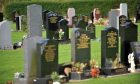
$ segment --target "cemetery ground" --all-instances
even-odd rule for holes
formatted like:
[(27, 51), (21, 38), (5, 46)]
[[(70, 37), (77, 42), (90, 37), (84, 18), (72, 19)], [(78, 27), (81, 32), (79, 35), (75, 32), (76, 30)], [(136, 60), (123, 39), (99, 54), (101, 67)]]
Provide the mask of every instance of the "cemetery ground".
[[(24, 60), (23, 49), (21, 48), (14, 50), (0, 50), (0, 84), (5, 84), (5, 82), (10, 81), (13, 79), (14, 75), (14, 73), (19, 72), (23, 72), (24, 68)], [(123, 75), (119, 76), (109, 77), (92, 78), (80, 81), (76, 81), (68, 83), (69, 84), (94, 84), (113, 84), (139, 84), (140, 77), (140, 73), (135, 73), (131, 74)], [(104, 26), (96, 26), (96, 40), (91, 40), (91, 58), (97, 61), (100, 66), (101, 56), (101, 46), (100, 42), (101, 30), (105, 28)], [(71, 59), (71, 45), (69, 44), (59, 44), (59, 64), (64, 63), (70, 63)], [(12, 34), (12, 41), (13, 43), (18, 42), (22, 40), (22, 36), (26, 34), (25, 32), (19, 31), (20, 32), (13, 31)], [(140, 33), (140, 24), (138, 24), (138, 29)], [(15, 24), (13, 24), (13, 30), (15, 30)], [(44, 30), (43, 35), (45, 38), (45, 32)], [(139, 37), (138, 39), (140, 40)]]

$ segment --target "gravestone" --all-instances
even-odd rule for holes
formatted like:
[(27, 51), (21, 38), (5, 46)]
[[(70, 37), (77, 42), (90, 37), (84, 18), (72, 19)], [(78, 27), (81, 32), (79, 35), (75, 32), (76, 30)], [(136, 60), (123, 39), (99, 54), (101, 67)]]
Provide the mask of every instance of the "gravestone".
[(136, 68), (140, 68), (140, 42), (131, 42), (131, 47), (134, 54), (135, 64), (136, 64)]
[(38, 69), (37, 62), (37, 58), (38, 56), (37, 51), (38, 53), (37, 48), (37, 43), (43, 40), (42, 37), (34, 36), (36, 37), (31, 37), (24, 39), (23, 44), (24, 53), (25, 59), (25, 70), (24, 68), (25, 79), (27, 80), (28, 84), (30, 84), (31, 81), (29, 80), (32, 79), (32, 80), (37, 77), (37, 67)]
[(22, 16), (19, 16), (19, 30), (21, 30), (22, 26)]
[(140, 3), (137, 4), (136, 13), (136, 18), (135, 16), (136, 20), (136, 24), (140, 19)]
[(117, 22), (118, 20), (117, 24), (118, 22), (117, 27), (118, 25), (117, 29), (119, 29), (119, 36), (121, 36), (122, 32), (122, 30), (120, 30), (124, 27), (122, 26), (125, 26), (127, 19), (128, 18), (124, 15), (121, 15), (119, 16)]
[[(59, 33), (59, 39), (62, 40), (68, 40), (69, 38), (69, 32), (68, 21), (65, 19), (61, 19), (59, 22), (59, 28), (63, 30)], [(63, 35), (63, 33), (64, 33), (64, 34)], [(61, 35), (62, 35), (62, 36), (61, 37)]]
[(58, 32), (58, 23), (60, 18), (59, 18), (58, 14), (51, 11), (50, 13), (49, 11), (46, 15), (46, 21), (47, 29), (46, 30), (47, 34), (47, 38), (50, 39), (58, 39), (58, 35), (59, 37)]
[(0, 22), (3, 21), (3, 14), (4, 13), (0, 12)]
[(72, 31), (71, 36), (72, 34), (71, 39), (71, 47), (72, 53), (71, 51), (72, 55), (72, 61), (75, 62), (86, 63), (84, 62), (89, 63), (91, 57), (90, 50), (91, 49), (90, 46), (90, 32), (82, 29), (76, 28), (75, 27)]
[(78, 21), (78, 16), (73, 16), (72, 18), (73, 28), (77, 26), (76, 25)]
[(87, 27), (87, 31), (90, 31), (90, 39), (95, 39), (96, 37), (96, 33), (95, 29), (96, 29), (94, 24), (93, 23), (89, 23)]
[(37, 77), (41, 78), (46, 76), (47, 75), (51, 75), (52, 72), (57, 72), (58, 70), (58, 42), (54, 40), (47, 40), (49, 39), (38, 42), (37, 47), (38, 51), (37, 52), (38, 57), (37, 55), (38, 59), (37, 57), (38, 61), (38, 65), (37, 63), (38, 68), (37, 72), (37, 74), (38, 72)]
[(94, 12), (93, 10), (90, 14), (90, 19), (92, 22), (93, 24), (94, 22)]
[(35, 36), (42, 36), (42, 6), (40, 5), (33, 4), (28, 6), (27, 7), (27, 18), (29, 31), (29, 35), (30, 37)]
[(82, 17), (78, 22), (76, 26), (78, 28), (85, 29), (86, 31), (86, 27), (88, 24), (89, 17), (87, 16), (82, 16)]
[(128, 17), (127, 6), (127, 4), (125, 3), (121, 3), (120, 6), (120, 15), (126, 15), (124, 16)]
[(101, 16), (101, 14), (99, 8), (94, 8), (94, 14), (93, 12), (94, 18), (94, 22), (97, 22)]
[(69, 22), (68, 24), (71, 28), (72, 24), (72, 17), (76, 15), (75, 13), (75, 9), (73, 8), (68, 8), (67, 14), (68, 18), (68, 22)]
[(15, 16), (16, 27), (16, 31), (17, 31), (21, 30), (22, 18), (22, 16), (17, 16), (16, 18)]
[(116, 9), (111, 9), (111, 11), (109, 11), (109, 26), (112, 27), (117, 28), (117, 18), (119, 15), (119, 11)]
[(10, 22), (9, 22), (5, 20), (5, 21), (0, 22), (0, 49), (6, 50), (9, 49), (13, 49), (11, 35), (11, 29), (10, 24), (11, 26)]
[(120, 57), (121, 55), (121, 61), (124, 65), (128, 66), (129, 65), (128, 61), (128, 57), (129, 53), (133, 53), (132, 52), (130, 45), (130, 42), (137, 41), (138, 32), (137, 25), (133, 24), (130, 20), (127, 20), (125, 26), (124, 25), (121, 29), (121, 33), (122, 32), (120, 36), (121, 38), (120, 44), (121, 42), (120, 46), (121, 44), (121, 49), (120, 54), (121, 52)]
[(127, 71), (126, 67), (125, 69), (124, 67), (121, 63), (120, 65), (120, 58), (118, 52), (118, 41), (119, 43), (118, 38), (118, 30), (116, 28), (110, 27), (108, 28), (107, 28), (104, 30), (102, 30), (101, 35), (101, 68), (102, 72), (106, 75), (113, 75), (123, 73)]
[(46, 14), (51, 11), (47, 10), (44, 10), (42, 13), (42, 17), (44, 28), (46, 28)]

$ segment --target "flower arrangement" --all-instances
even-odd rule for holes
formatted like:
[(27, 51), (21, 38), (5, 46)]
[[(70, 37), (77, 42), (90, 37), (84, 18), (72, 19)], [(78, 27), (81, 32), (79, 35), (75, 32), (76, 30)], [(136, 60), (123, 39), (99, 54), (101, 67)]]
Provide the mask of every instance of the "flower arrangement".
[(90, 73), (92, 77), (97, 77), (95, 78), (99, 77), (100, 71), (99, 67), (97, 62), (93, 59), (94, 60), (90, 60), (90, 63), (91, 69)]
[(72, 71), (75, 72), (80, 72), (78, 73), (83, 72), (84, 69), (87, 65), (87, 63), (79, 63), (81, 62), (74, 63), (73, 61), (72, 66)]

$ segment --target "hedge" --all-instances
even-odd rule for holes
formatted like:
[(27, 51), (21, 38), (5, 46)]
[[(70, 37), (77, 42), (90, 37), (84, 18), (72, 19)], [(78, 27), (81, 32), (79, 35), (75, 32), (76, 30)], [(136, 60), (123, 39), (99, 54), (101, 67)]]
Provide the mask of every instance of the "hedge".
[(80, 0), (82, 1), (66, 1), (62, 2), (61, 0), (61, 2), (55, 1), (57, 2), (46, 1), (30, 2), (22, 2), (22, 3), (20, 2), (12, 3), (6, 6), (5, 9), (4, 13), (5, 17), (5, 18), (10, 19), (11, 17), (11, 15), (14, 10), (18, 10), (20, 13), (21, 14), (26, 15), (27, 9), (27, 5), (33, 4), (37, 4), (42, 5), (44, 11), (46, 9), (52, 11), (59, 13), (57, 14), (66, 15), (67, 13), (67, 9), (70, 7), (74, 7), (76, 11), (76, 15), (89, 15), (90, 13), (93, 9), (98, 7), (101, 11), (101, 14), (103, 17), (108, 15), (108, 10), (109, 12), (111, 8), (118, 8), (120, 3), (126, 3), (128, 4), (128, 8), (129, 14), (130, 16), (134, 16), (135, 14), (136, 9), (136, 5), (138, 0), (84, 0), (86, 1)]

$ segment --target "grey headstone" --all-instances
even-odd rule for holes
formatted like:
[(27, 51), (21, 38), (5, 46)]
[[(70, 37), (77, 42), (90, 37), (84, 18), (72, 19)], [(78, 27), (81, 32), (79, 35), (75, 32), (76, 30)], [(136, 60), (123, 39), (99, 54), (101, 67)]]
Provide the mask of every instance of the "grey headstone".
[(128, 17), (127, 6), (127, 4), (125, 3), (121, 3), (120, 6), (120, 15), (126, 15), (124, 16)]
[(35, 36), (42, 36), (42, 6), (34, 4), (32, 5), (27, 6), (27, 18), (28, 22), (29, 34), (30, 37)]
[(9, 22), (5, 20), (5, 21), (0, 22), (0, 49), (5, 49), (3, 50), (8, 49), (13, 49), (11, 35), (11, 31), (10, 22)]
[(109, 11), (109, 26), (112, 27), (117, 28), (117, 18), (119, 15), (119, 11), (115, 9), (111, 9), (113, 10)]
[(90, 50), (90, 32), (82, 29), (76, 28), (75, 27), (72, 31), (71, 36), (72, 34), (71, 39), (71, 45), (72, 49), (71, 47), (72, 51), (72, 61), (75, 62), (83, 62), (81, 63), (85, 62), (89, 62), (91, 57)]
[(29, 79), (27, 78), (33, 78), (37, 77), (37, 43), (41, 41), (42, 40), (44, 40), (40, 37), (37, 36), (35, 37), (26, 38), (23, 42), (24, 53), (25, 59), (25, 69), (24, 74), (25, 72), (25, 78)]

